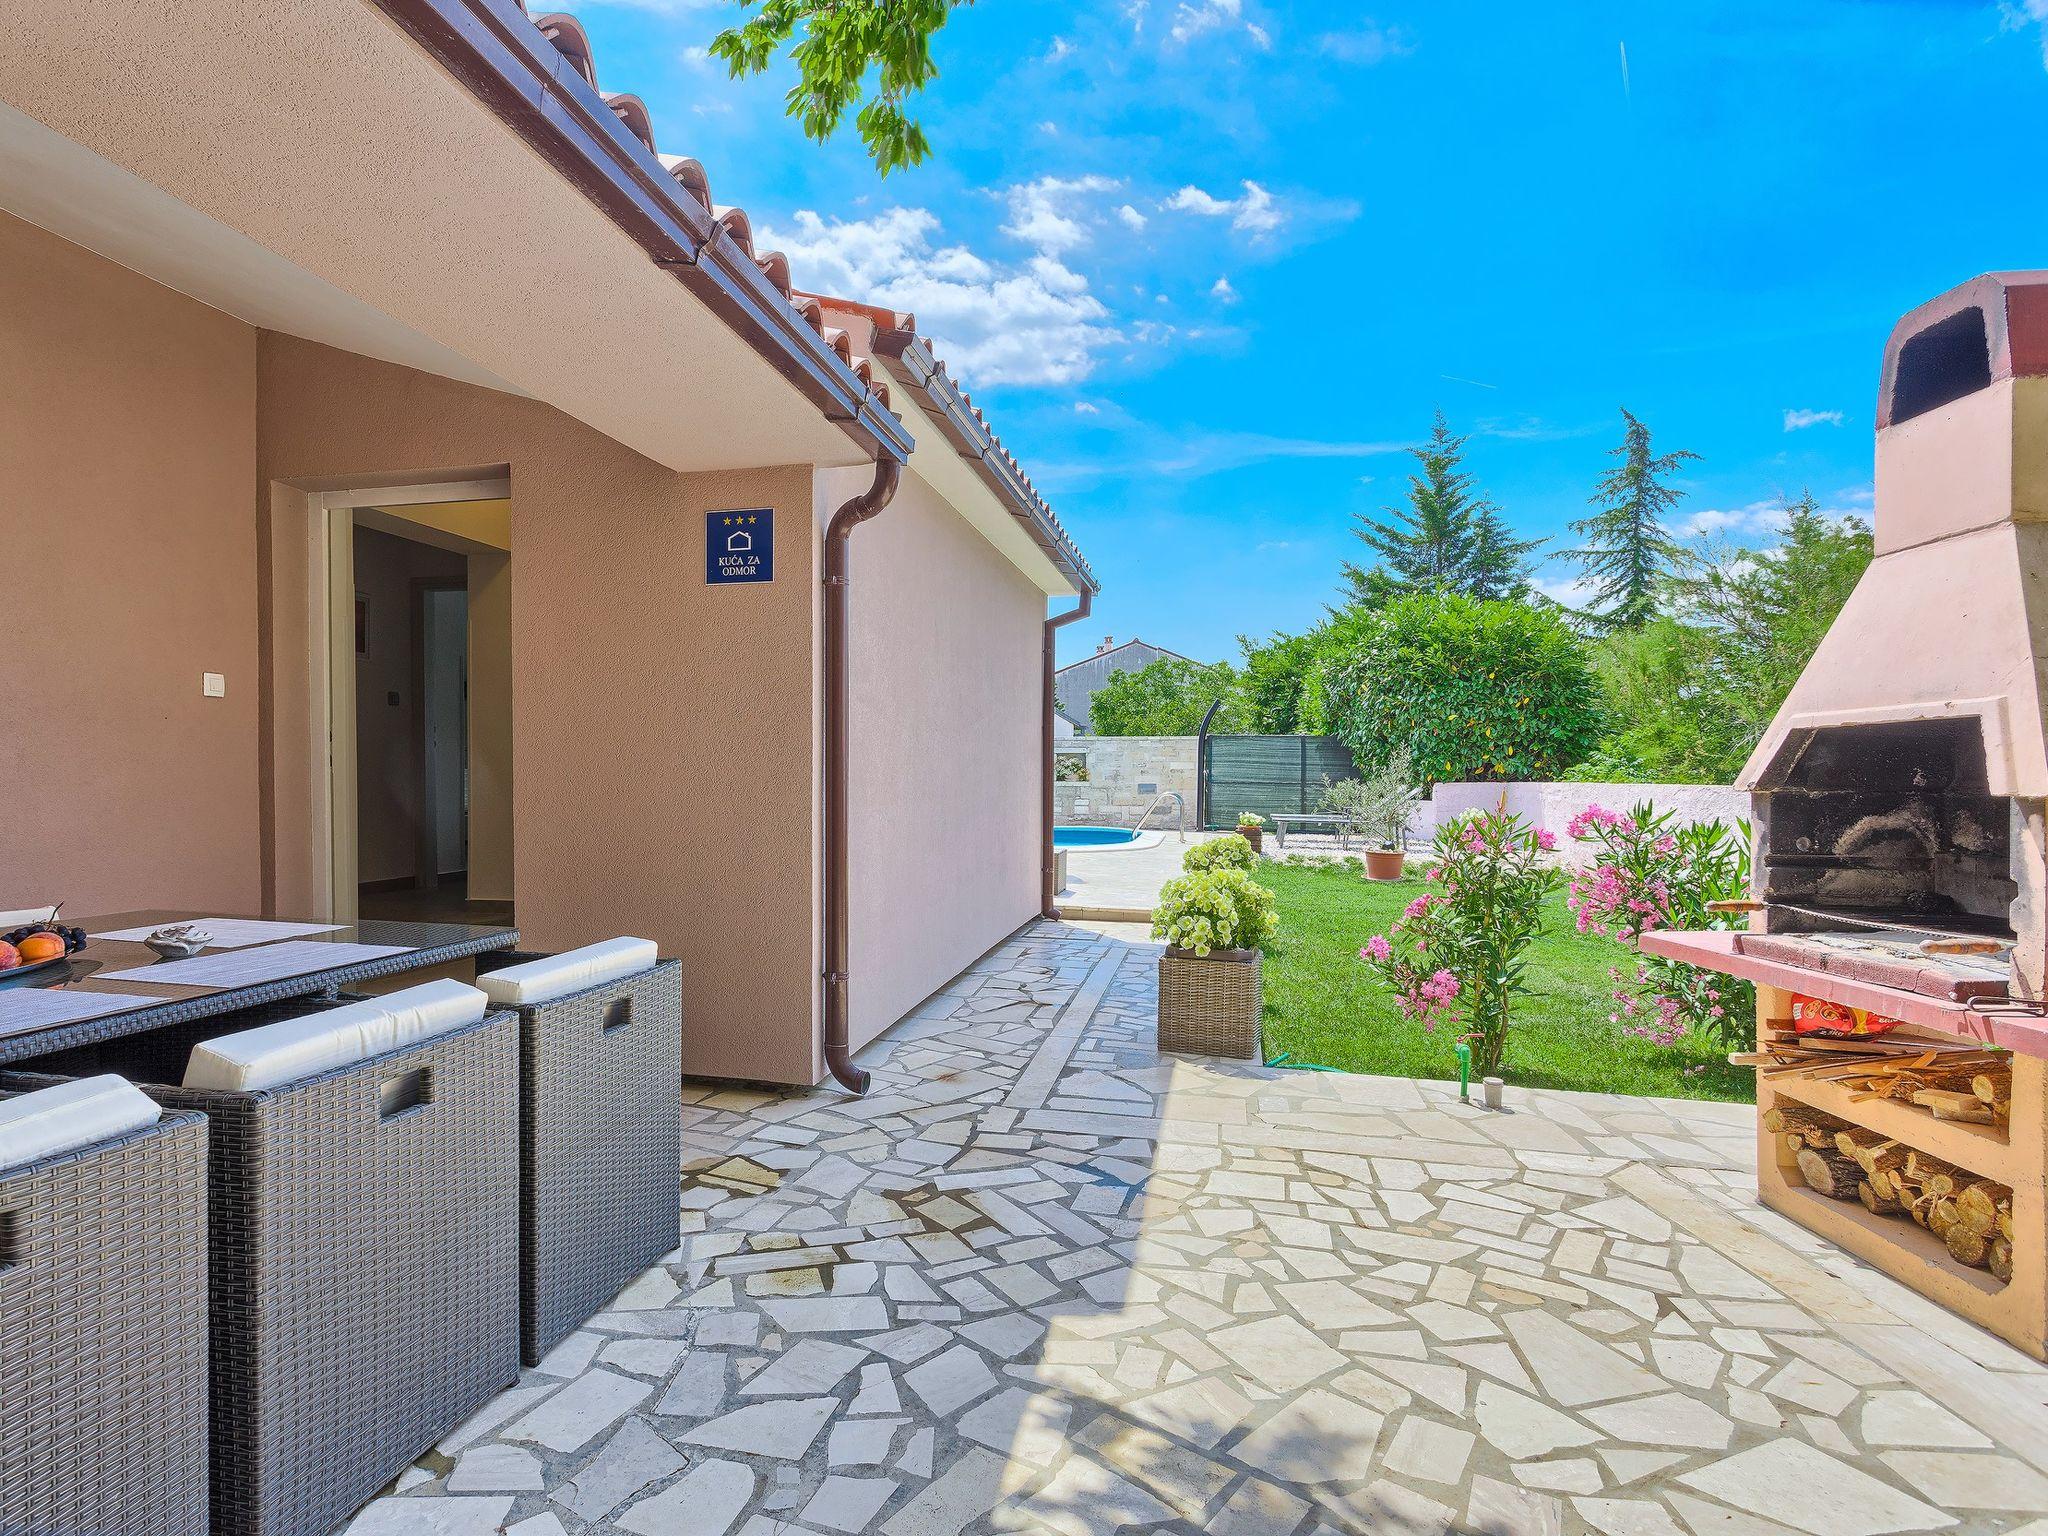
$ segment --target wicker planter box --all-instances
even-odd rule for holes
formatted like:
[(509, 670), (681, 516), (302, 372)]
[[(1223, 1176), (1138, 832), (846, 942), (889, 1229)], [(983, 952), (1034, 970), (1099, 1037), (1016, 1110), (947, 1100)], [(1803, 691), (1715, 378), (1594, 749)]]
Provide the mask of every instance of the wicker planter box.
[(518, 1376), (518, 1020), (507, 1012), (345, 1068), (262, 1091), (234, 1092), (155, 1085), (180, 1076), (193, 1043), (322, 1007), (303, 998), (65, 1053), (49, 1063), (64, 1072), (124, 1070), (163, 1105), (205, 1112), (210, 1124), (213, 1525), (214, 1536), (330, 1536), (397, 1474)]
[[(206, 1535), (208, 1522), (206, 1121), (181, 1113), (111, 1140), (0, 1173), (0, 1531), (28, 1536)], [(33, 1085), (0, 1077), (0, 1091)]]
[(1168, 948), (1159, 961), (1158, 1049), (1165, 1051), (1244, 1059), (1260, 1058), (1260, 1018), (1262, 998), (1262, 955), (1256, 950), (1215, 951), (1205, 958), (1179, 948)]
[[(680, 1242), (681, 1078), (681, 962), (667, 959), (651, 970), (514, 1012), (520, 1020), (520, 1272), (522, 1353), (527, 1364), (534, 1364)], [(506, 953), (490, 957), (490, 970), (539, 958), (535, 954)]]

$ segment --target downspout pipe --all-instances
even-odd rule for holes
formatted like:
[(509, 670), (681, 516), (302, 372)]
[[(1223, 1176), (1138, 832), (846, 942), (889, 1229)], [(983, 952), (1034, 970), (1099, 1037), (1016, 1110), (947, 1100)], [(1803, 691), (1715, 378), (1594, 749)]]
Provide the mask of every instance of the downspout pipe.
[(877, 458), (870, 487), (841, 506), (828, 524), (822, 553), (825, 774), (824, 797), (824, 1057), (831, 1075), (854, 1095), (865, 1094), (871, 1074), (852, 1063), (849, 1039), (849, 789), (850, 755), (849, 621), (850, 539), (854, 529), (886, 508), (899, 486), (903, 465), (891, 457)]
[(1076, 608), (1047, 618), (1043, 624), (1042, 831), (1041, 916), (1052, 920), (1060, 916), (1057, 900), (1057, 860), (1053, 844), (1055, 820), (1055, 665), (1056, 633), (1059, 628), (1089, 616), (1095, 591), (1083, 586)]

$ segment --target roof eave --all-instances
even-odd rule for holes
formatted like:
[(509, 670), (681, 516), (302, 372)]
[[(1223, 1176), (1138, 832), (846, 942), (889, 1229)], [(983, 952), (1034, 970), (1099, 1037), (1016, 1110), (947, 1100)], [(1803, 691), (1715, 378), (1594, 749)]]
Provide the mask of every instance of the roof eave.
[(688, 289), (868, 454), (906, 464), (914, 444), (907, 430), (822, 337), (812, 331), (728, 229), (669, 176), (651, 147), (635, 136), (605, 98), (510, 0), (372, 0), (392, 20)]
[(1099, 593), (1100, 583), (1070, 537), (1054, 521), (1051, 514), (938, 363), (925, 341), (913, 331), (878, 326), (873, 338), (874, 353), (890, 374), (927, 404), (948, 441), (1027, 531), (1052, 563), (1080, 591)]

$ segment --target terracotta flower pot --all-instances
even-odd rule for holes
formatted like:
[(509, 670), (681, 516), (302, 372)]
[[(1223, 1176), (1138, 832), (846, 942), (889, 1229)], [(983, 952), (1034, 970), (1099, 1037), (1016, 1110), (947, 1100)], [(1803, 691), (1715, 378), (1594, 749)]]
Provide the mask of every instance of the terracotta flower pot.
[(1262, 852), (1263, 827), (1239, 825), (1236, 829), (1236, 834), (1243, 837), (1250, 845), (1255, 853)]
[(1365, 851), (1364, 857), (1365, 871), (1368, 879), (1379, 881), (1396, 881), (1404, 877), (1405, 869), (1405, 854), (1399, 850), (1378, 849)]

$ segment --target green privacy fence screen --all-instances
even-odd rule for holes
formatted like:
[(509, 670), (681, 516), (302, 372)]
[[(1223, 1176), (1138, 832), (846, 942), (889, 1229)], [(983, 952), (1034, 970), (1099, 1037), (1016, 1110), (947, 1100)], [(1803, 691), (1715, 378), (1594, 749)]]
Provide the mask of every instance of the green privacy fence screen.
[(1336, 737), (1319, 735), (1212, 735), (1202, 738), (1199, 765), (1205, 828), (1213, 829), (1234, 827), (1241, 812), (1252, 811), (1262, 815), (1316, 813), (1325, 776), (1333, 781), (1360, 777), (1347, 748)]

